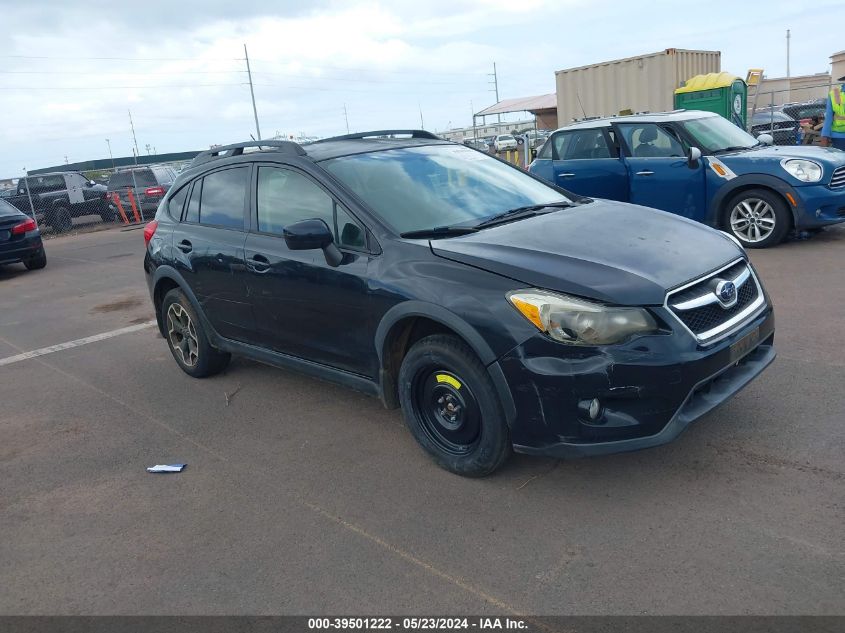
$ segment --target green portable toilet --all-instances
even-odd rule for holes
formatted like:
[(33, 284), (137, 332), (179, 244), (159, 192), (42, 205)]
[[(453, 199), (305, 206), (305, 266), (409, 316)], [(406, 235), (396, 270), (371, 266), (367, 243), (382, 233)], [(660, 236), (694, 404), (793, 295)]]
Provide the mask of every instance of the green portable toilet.
[(747, 108), (747, 85), (743, 79), (726, 72), (698, 75), (687, 80), (682, 87), (675, 90), (674, 103), (676, 109), (699, 110), (717, 113), (731, 121), (741, 128), (746, 130)]

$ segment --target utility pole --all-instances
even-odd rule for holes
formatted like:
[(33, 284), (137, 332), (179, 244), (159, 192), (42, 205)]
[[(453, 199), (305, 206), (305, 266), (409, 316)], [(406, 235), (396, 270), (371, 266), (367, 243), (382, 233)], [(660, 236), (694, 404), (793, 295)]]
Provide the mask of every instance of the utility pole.
[[(25, 166), (23, 169), (24, 173), (24, 182), (27, 193), (30, 209), (31, 209), (32, 217), (38, 228), (38, 221), (36, 216), (36, 212), (34, 206), (28, 182), (28, 171)], [(18, 191), (20, 188), (18, 185)]]
[(137, 158), (139, 154), (137, 139), (135, 134), (134, 125), (131, 114), (131, 110), (128, 110), (129, 114), (130, 125), (132, 133), (134, 145), (134, 151), (135, 163), (137, 166)]
[[(496, 99), (496, 103), (499, 103), (499, 96), (497, 76), (496, 62), (493, 62), (493, 73), (487, 75), (494, 77), (492, 82), (494, 86), (495, 95)], [(497, 121), (500, 125), (501, 121), (501, 114), (497, 114)]]
[[(790, 76), (790, 40), (791, 38), (790, 29), (787, 29), (786, 38), (786, 76), (789, 80)], [(790, 92), (790, 98), (791, 96), (791, 90)]]
[(245, 58), (247, 70), (252, 102), (256, 128), (257, 140), (261, 140), (261, 135), (255, 100), (254, 91), (251, 73), (246, 44), (244, 43)]
[(344, 102), (344, 114), (347, 134), (351, 133), (350, 132), (348, 120), (348, 116), (346, 104)]
[(114, 160), (110, 143), (110, 139), (106, 138), (105, 140), (107, 144), (112, 166), (113, 171), (116, 171)]

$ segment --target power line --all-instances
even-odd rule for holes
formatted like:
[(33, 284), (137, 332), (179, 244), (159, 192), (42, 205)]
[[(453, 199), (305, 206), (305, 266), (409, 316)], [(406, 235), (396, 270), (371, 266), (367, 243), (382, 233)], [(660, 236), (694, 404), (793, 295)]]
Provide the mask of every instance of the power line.
[(0, 59), (21, 59), (44, 60), (59, 60), (66, 61), (70, 60), (101, 61), (243, 61), (243, 58), (205, 58), (165, 57), (79, 57), (57, 56), (7, 55), (0, 55)]
[(103, 76), (116, 75), (133, 75), (137, 76), (152, 75), (171, 75), (194, 74), (214, 74), (245, 73), (245, 70), (205, 71), (196, 71), (192, 70), (180, 71), (158, 71), (140, 72), (136, 71), (122, 72), (83, 71), (79, 71), (75, 70), (58, 71), (0, 70), (0, 74), (27, 75), (89, 75)]
[(6, 86), (0, 86), (0, 90), (7, 91), (94, 91), (98, 90), (131, 89), (166, 88), (185, 88), (208, 87), (241, 86), (245, 86), (249, 85), (246, 81), (239, 83), (183, 84), (148, 85), (138, 86), (82, 86), (54, 87), (16, 86), (12, 87)]

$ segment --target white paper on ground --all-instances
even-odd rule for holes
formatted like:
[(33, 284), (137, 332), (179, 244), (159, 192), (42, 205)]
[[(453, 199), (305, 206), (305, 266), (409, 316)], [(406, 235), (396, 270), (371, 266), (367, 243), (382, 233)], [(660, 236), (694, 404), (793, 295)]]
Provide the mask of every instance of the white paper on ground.
[(147, 467), (147, 472), (152, 473), (181, 472), (186, 465), (187, 464), (171, 464), (169, 465), (156, 465), (151, 467)]

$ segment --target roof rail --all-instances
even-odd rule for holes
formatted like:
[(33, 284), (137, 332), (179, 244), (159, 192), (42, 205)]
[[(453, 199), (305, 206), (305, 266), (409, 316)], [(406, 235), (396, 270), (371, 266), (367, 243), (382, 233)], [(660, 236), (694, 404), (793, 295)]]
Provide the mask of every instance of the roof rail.
[(425, 130), (417, 129), (391, 129), (389, 130), (383, 130), (355, 133), (338, 136), (317, 140), (312, 143), (319, 143), (331, 141), (348, 140), (357, 140), (369, 138), (384, 137), (399, 135), (409, 135), (413, 138), (436, 140), (442, 140), (441, 138), (432, 133)]
[(306, 152), (299, 144), (291, 141), (265, 140), (259, 141), (251, 141), (232, 144), (224, 146), (216, 147), (198, 154), (191, 163), (191, 167), (222, 158), (242, 155), (245, 148), (251, 147), (266, 148), (276, 148), (283, 153), (305, 156)]

